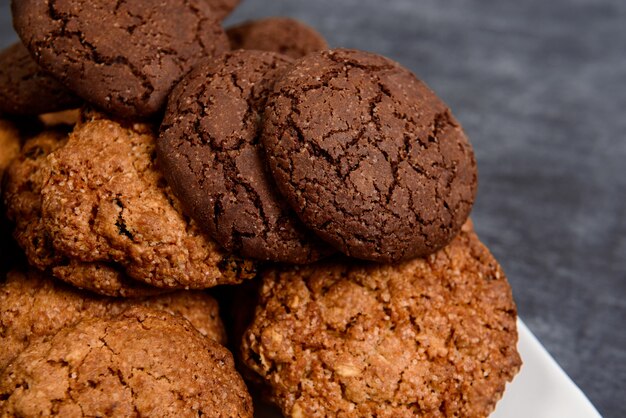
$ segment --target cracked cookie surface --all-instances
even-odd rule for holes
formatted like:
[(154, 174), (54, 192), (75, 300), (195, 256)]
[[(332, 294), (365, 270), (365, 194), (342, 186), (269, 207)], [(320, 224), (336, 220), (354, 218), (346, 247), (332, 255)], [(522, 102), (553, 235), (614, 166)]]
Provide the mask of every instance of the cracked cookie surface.
[(313, 52), (328, 49), (328, 45), (324, 37), (311, 27), (295, 19), (275, 17), (250, 21), (228, 28), (226, 32), (230, 42), (231, 49), (259, 50), (279, 53), (297, 59)]
[(59, 111), (77, 107), (82, 101), (55, 79), (41, 69), (21, 42), (17, 42), (0, 53), (0, 113), (15, 115), (36, 115), (44, 113)]
[(130, 308), (140, 306), (163, 311), (186, 319), (203, 335), (223, 345), (226, 341), (224, 326), (220, 320), (218, 302), (205, 292), (199, 291), (180, 291), (168, 294), (146, 298), (123, 299), (98, 296), (74, 288), (34, 270), (23, 272), (16, 270), (9, 273), (0, 284), (0, 344), (3, 348), (0, 352), (0, 370), (4, 369), (11, 361), (33, 341), (52, 336), (62, 328), (71, 326), (83, 319), (92, 317), (109, 318), (117, 315)]
[(52, 244), (52, 237), (42, 218), (42, 199), (41, 190), (50, 173), (49, 154), (63, 146), (67, 140), (68, 132), (63, 126), (53, 129), (47, 129), (26, 140), (20, 153), (7, 169), (3, 196), (7, 216), (14, 224), (13, 236), (24, 252), (29, 264), (40, 270), (49, 270), (58, 278), (77, 287), (105, 295), (130, 297), (154, 294), (162, 291), (129, 279), (119, 268), (112, 265), (98, 262), (82, 262), (56, 250)]
[(516, 309), (506, 277), (497, 262), (477, 237), (468, 222), (451, 244), (426, 258), (414, 259), (395, 266), (348, 260), (265, 272), (254, 320), (244, 335), (241, 352), (245, 364), (259, 375), (271, 392), (271, 398), (287, 417), (355, 416), (402, 417), (486, 417), (493, 410), (505, 387), (519, 369), (521, 362), (517, 352)]
[(255, 275), (255, 264), (226, 252), (214, 241), (199, 229), (195, 222), (183, 215), (179, 202), (173, 195), (156, 165), (156, 137), (151, 126), (144, 124), (126, 124), (109, 119), (93, 112), (74, 128), (65, 145), (50, 154), (47, 159), (51, 173), (42, 189), (42, 220), (57, 251), (71, 258), (84, 262), (114, 263), (133, 279), (160, 288), (207, 288), (222, 284), (235, 284)]
[(259, 139), (262, 115), (266, 100), (276, 79), (292, 64), (289, 58), (270, 52), (239, 50), (222, 56), (218, 61), (199, 65), (181, 81), (174, 90), (168, 104), (157, 147), (159, 162), (169, 183), (192, 217), (226, 249), (248, 257), (279, 262), (306, 263), (317, 259), (331, 248), (305, 228), (277, 191), (267, 168)]
[(172, 87), (200, 59), (218, 55), (228, 49), (228, 40), (207, 0), (171, 0), (156, 2), (118, 0), (114, 2), (103, 0), (14, 0), (12, 4), (14, 26), (25, 45), (43, 68), (83, 99), (121, 117), (148, 117), (161, 110)]
[(348, 255), (369, 260), (389, 262), (427, 255), (446, 245), (458, 232), (469, 215), (477, 188), (477, 171), (472, 149), (460, 126), (443, 102), (410, 72), (394, 62), (374, 54), (351, 50), (334, 50), (311, 54), (297, 62), (277, 83), (267, 103), (262, 141), (277, 186), (304, 223), (321, 237)]
[(0, 416), (58, 416), (77, 417), (86, 416), (241, 417), (252, 417), (252, 403), (244, 383), (235, 370), (232, 355), (223, 347), (198, 333), (189, 322), (164, 313), (135, 308), (113, 319), (84, 319), (72, 327), (64, 328), (50, 339), (32, 344), (24, 351), (0, 374)]

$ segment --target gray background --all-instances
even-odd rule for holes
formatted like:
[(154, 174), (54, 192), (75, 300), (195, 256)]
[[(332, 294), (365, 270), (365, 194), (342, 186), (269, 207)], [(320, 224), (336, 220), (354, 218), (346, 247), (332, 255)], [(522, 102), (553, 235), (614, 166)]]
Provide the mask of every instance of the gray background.
[[(268, 15), (286, 15), (300, 18), (320, 30), (333, 46), (358, 48), (385, 54), (410, 68), (446, 100), (470, 136), (478, 158), (480, 174), (479, 196), (472, 215), (479, 233), (507, 271), (522, 318), (605, 417), (626, 417), (626, 92), (626, 0), (569, 0), (247, 0), (227, 22)], [(7, 0), (0, 0), (0, 48), (16, 39), (11, 27)]]

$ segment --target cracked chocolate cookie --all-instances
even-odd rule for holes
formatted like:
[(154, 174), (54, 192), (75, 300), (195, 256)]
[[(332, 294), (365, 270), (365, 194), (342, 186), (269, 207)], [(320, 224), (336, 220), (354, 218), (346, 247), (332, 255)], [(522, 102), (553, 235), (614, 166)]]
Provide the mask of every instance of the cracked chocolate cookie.
[(44, 341), (34, 342), (15, 359), (0, 375), (0, 416), (93, 416), (226, 417), (252, 417), (252, 403), (244, 382), (235, 370), (232, 354), (223, 347), (198, 333), (189, 322), (163, 312), (134, 308), (113, 319), (90, 318), (84, 319), (72, 327), (64, 328), (51, 338)]
[(87, 113), (83, 121), (76, 126), (63, 146), (51, 153), (46, 160), (50, 168), (50, 174), (41, 190), (42, 202), (41, 210), (42, 222), (51, 238), (51, 244), (56, 251), (71, 259), (92, 263), (113, 263), (134, 280), (162, 288), (207, 288), (222, 284), (235, 284), (255, 275), (254, 263), (227, 253), (214, 241), (200, 230), (195, 222), (183, 215), (179, 202), (173, 195), (156, 165), (156, 136), (151, 125), (119, 122), (95, 113)]
[(33, 341), (52, 336), (62, 328), (70, 326), (85, 318), (97, 317), (108, 318), (115, 316), (132, 307), (141, 306), (163, 311), (186, 319), (203, 335), (221, 344), (225, 344), (226, 340), (224, 327), (220, 318), (217, 301), (205, 292), (199, 291), (181, 291), (149, 298), (124, 299), (103, 297), (80, 291), (34, 270), (23, 272), (15, 270), (9, 273), (5, 281), (0, 282), (0, 344), (3, 348), (0, 352), (0, 370), (4, 369), (11, 361)]
[(517, 350), (516, 309), (506, 277), (497, 262), (477, 237), (468, 223), (450, 245), (429, 256), (394, 265), (359, 262), (355, 260), (273, 270), (265, 273), (254, 320), (244, 336), (241, 353), (245, 364), (260, 376), (271, 392), (271, 398), (289, 417), (360, 416), (411, 417), (487, 417), (492, 411), (508, 383), (518, 371), (521, 363)]
[(105, 0), (13, 0), (12, 5), (14, 26), (25, 45), (43, 68), (80, 97), (116, 115), (126, 118), (151, 116), (161, 110), (172, 86), (201, 59), (218, 55), (228, 49), (228, 40), (208, 0), (201, 0), (148, 2), (120, 0), (114, 4)]
[(54, 112), (77, 107), (82, 101), (56, 80), (41, 69), (21, 42), (19, 42), (0, 52), (0, 113), (15, 115), (37, 115), (43, 113)]
[(66, 127), (58, 127), (54, 129), (48, 129), (26, 140), (20, 153), (7, 169), (3, 197), (7, 216), (14, 224), (13, 235), (17, 243), (22, 249), (29, 263), (40, 270), (50, 270), (54, 276), (77, 287), (110, 296), (134, 297), (160, 293), (163, 291), (132, 280), (125, 276), (121, 270), (110, 264), (85, 262), (69, 257), (53, 248), (51, 235), (42, 219), (41, 209), (42, 201), (41, 190), (50, 173), (49, 154), (63, 146), (67, 140), (68, 132)]
[(246, 22), (226, 29), (230, 43), (231, 49), (261, 50), (274, 52), (283, 54), (292, 58), (300, 58), (312, 52), (328, 49), (328, 45), (323, 36), (309, 26), (295, 19), (289, 18), (274, 17)]
[(297, 62), (277, 83), (267, 102), (262, 142), (277, 186), (304, 223), (324, 239), (348, 255), (369, 260), (391, 262), (429, 254), (446, 245), (458, 232), (469, 215), (477, 188), (477, 174), (473, 151), (461, 127), (441, 100), (410, 72), (391, 60), (369, 53), (352, 50), (335, 50), (311, 54)]
[(329, 247), (301, 224), (298, 218), (278, 194), (268, 171), (259, 141), (262, 115), (266, 100), (276, 79), (292, 64), (289, 58), (270, 52), (240, 50), (223, 55), (218, 61), (199, 65), (178, 84), (170, 97), (157, 146), (159, 163), (170, 185), (192, 217), (226, 249), (250, 258), (293, 263), (306, 263), (318, 259)]

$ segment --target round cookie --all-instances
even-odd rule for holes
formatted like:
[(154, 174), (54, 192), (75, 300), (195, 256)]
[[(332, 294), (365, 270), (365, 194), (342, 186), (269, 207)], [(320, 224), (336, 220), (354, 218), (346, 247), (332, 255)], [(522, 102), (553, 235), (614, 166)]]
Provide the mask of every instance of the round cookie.
[(314, 29), (304, 23), (292, 18), (273, 17), (259, 20), (250, 21), (228, 28), (226, 32), (230, 42), (231, 49), (262, 50), (280, 53), (295, 59), (300, 58), (312, 52), (328, 49), (328, 44), (321, 34)]
[(262, 141), (277, 186), (305, 224), (321, 237), (348, 255), (374, 261), (391, 262), (429, 254), (446, 245), (457, 233), (469, 215), (477, 189), (477, 174), (473, 151), (461, 127), (441, 100), (410, 72), (391, 60), (369, 53), (353, 50), (334, 50), (311, 54), (297, 62), (277, 84), (267, 103)]
[(72, 327), (62, 329), (50, 339), (33, 343), (14, 360), (0, 375), (0, 416), (86, 416), (233, 417), (252, 417), (252, 404), (244, 382), (235, 370), (232, 355), (223, 347), (198, 333), (189, 322), (172, 316), (167, 313), (135, 308), (113, 319), (87, 318)]
[(240, 0), (207, 0), (213, 11), (218, 19), (221, 20), (225, 19), (237, 6), (240, 2)]
[(67, 130), (61, 126), (54, 129), (48, 129), (26, 140), (20, 154), (7, 169), (3, 197), (7, 216), (14, 224), (13, 235), (17, 243), (22, 249), (29, 263), (40, 270), (50, 270), (56, 277), (77, 287), (95, 292), (103, 295), (129, 297), (143, 296), (162, 293), (160, 290), (129, 279), (119, 269), (109, 264), (85, 262), (70, 258), (55, 249), (52, 244), (52, 238), (41, 215), (42, 196), (41, 189), (50, 173), (49, 154), (63, 146), (68, 138)]
[(0, 113), (14, 115), (37, 115), (43, 113), (54, 112), (77, 107), (82, 101), (55, 79), (43, 71), (33, 59), (28, 51), (20, 41), (0, 53)]
[(216, 300), (205, 292), (197, 291), (181, 291), (149, 298), (124, 299), (101, 297), (75, 289), (34, 270), (25, 272), (13, 271), (8, 274), (6, 280), (0, 283), (0, 344), (3, 348), (0, 352), (0, 370), (4, 369), (11, 361), (33, 341), (52, 336), (62, 328), (71, 326), (85, 318), (109, 318), (117, 315), (130, 308), (140, 306), (163, 311), (186, 319), (204, 336), (224, 345), (226, 340), (224, 327), (219, 316), (219, 308)]
[(50, 167), (50, 175), (41, 190), (42, 202), (42, 220), (56, 251), (70, 258), (84, 262), (113, 263), (121, 268), (131, 279), (162, 288), (207, 288), (222, 284), (235, 284), (255, 275), (254, 263), (234, 256), (224, 250), (197, 227), (196, 223), (183, 215), (179, 202), (172, 194), (156, 164), (156, 137), (151, 125), (126, 123), (108, 119), (96, 113), (88, 114), (74, 129), (63, 146), (50, 154), (46, 160)]
[(170, 98), (157, 145), (159, 163), (169, 183), (191, 216), (227, 250), (256, 259), (293, 263), (306, 263), (318, 259), (329, 247), (302, 225), (295, 214), (277, 193), (259, 143), (260, 123), (267, 96), (270, 92), (276, 79), (292, 64), (289, 58), (270, 52), (239, 50), (222, 56), (218, 61), (199, 65), (176, 86)]
[(190, 0), (183, 2), (176, 0), (153, 2), (136, 1), (118, 2), (115, 6), (105, 0), (54, 1), (26, 0), (14, 0), (12, 4), (14, 26), (25, 45), (43, 68), (83, 99), (121, 117), (127, 118), (152, 116), (162, 110), (172, 86), (201, 59), (216, 56), (228, 49), (228, 40), (208, 0)]
[(245, 364), (259, 375), (271, 392), (271, 398), (281, 409), (285, 416), (301, 417), (343, 416), (428, 417), (486, 417), (492, 412), (508, 381), (518, 372), (521, 362), (517, 352), (516, 309), (506, 277), (497, 262), (477, 237), (468, 223), (450, 245), (424, 259), (414, 259), (400, 264), (386, 265), (347, 260), (298, 268), (270, 270), (265, 274), (254, 321), (245, 333), (241, 351)]

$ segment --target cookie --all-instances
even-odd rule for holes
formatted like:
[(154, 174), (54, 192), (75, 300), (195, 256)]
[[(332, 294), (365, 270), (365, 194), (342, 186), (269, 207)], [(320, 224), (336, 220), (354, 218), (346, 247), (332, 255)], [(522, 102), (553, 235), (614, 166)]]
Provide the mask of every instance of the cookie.
[(391, 262), (429, 254), (446, 245), (458, 232), (469, 215), (477, 189), (477, 172), (472, 148), (459, 124), (442, 101), (410, 72), (391, 60), (369, 53), (353, 50), (335, 50), (311, 54), (297, 62), (277, 84), (267, 103), (262, 141), (277, 186), (304, 223), (324, 239), (348, 255), (374, 261)]
[(4, 369), (11, 361), (33, 341), (52, 336), (62, 328), (71, 326), (83, 319), (92, 317), (107, 318), (115, 316), (132, 307), (141, 306), (163, 311), (186, 319), (203, 335), (221, 344), (226, 342), (224, 327), (220, 319), (217, 301), (205, 292), (197, 291), (179, 291), (174, 293), (147, 298), (125, 299), (101, 297), (75, 289), (34, 270), (23, 272), (15, 270), (9, 273), (5, 281), (0, 284), (0, 344), (4, 348), (0, 352), (0, 370)]
[(230, 42), (231, 49), (261, 50), (279, 53), (297, 59), (313, 52), (328, 49), (328, 45), (324, 37), (314, 29), (304, 23), (292, 18), (273, 17), (259, 20), (250, 21), (228, 28), (226, 32)]
[(264, 276), (254, 320), (244, 336), (241, 353), (245, 364), (259, 375), (271, 391), (271, 398), (289, 417), (364, 416), (412, 417), (418, 416), (455, 417), (487, 417), (502, 394), (506, 384), (519, 370), (521, 362), (517, 352), (516, 309), (506, 277), (497, 262), (477, 237), (468, 223), (450, 245), (432, 255), (393, 265), (385, 265), (352, 260), (268, 271)]
[(19, 42), (0, 52), (0, 114), (17, 115), (37, 115), (43, 113), (53, 112), (77, 107), (82, 101), (55, 79), (41, 69), (21, 42)]
[(217, 19), (222, 20), (228, 16), (237, 6), (240, 2), (240, 0), (207, 0), (214, 13)]
[(178, 84), (170, 98), (157, 145), (159, 164), (169, 183), (191, 216), (227, 250), (248, 257), (279, 262), (306, 263), (318, 259), (329, 247), (303, 226), (290, 208), (277, 193), (259, 143), (260, 124), (267, 96), (270, 92), (276, 79), (291, 65), (291, 59), (269, 52), (240, 50), (223, 55), (218, 61), (199, 65)]
[(79, 121), (80, 115), (80, 109), (72, 109), (58, 112), (47, 113), (39, 115), (39, 120), (43, 123), (45, 127), (55, 127), (61, 125), (72, 126), (76, 125)]
[(86, 318), (72, 327), (65, 328), (49, 339), (33, 343), (14, 360), (0, 375), (0, 416), (87, 416), (232, 417), (252, 417), (252, 403), (244, 383), (235, 370), (232, 355), (225, 348), (198, 333), (189, 322), (172, 316), (167, 313), (135, 308), (113, 319)]
[(50, 173), (49, 154), (63, 146), (67, 139), (67, 129), (63, 127), (48, 129), (26, 140), (20, 154), (7, 169), (3, 197), (7, 216), (14, 224), (13, 236), (25, 254), (26, 258), (30, 264), (40, 270), (49, 270), (58, 278), (80, 288), (92, 291), (103, 295), (129, 297), (143, 296), (160, 293), (160, 290), (129, 279), (120, 269), (110, 264), (82, 262), (68, 257), (53, 247), (51, 236), (41, 216), (42, 195), (41, 190)]
[(121, 117), (127, 118), (152, 116), (161, 110), (171, 89), (181, 77), (203, 58), (216, 56), (228, 49), (228, 40), (207, 0), (144, 2), (118, 2), (115, 6), (104, 0), (79, 1), (61, 0), (54, 1), (20, 0), (12, 2), (13, 22), (16, 30), (38, 64), (84, 100)]
[(137, 281), (161, 288), (207, 288), (222, 284), (235, 284), (255, 275), (254, 263), (229, 254), (199, 229), (195, 222), (183, 215), (179, 202), (172, 194), (156, 165), (156, 137), (150, 125), (119, 122), (97, 114), (91, 114), (74, 128), (65, 144), (50, 154), (46, 160), (50, 167), (50, 174), (41, 190), (42, 204), (41, 217), (56, 251), (70, 258), (84, 262), (113, 263), (123, 269), (128, 276)]

